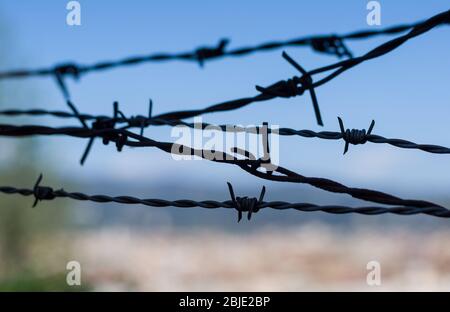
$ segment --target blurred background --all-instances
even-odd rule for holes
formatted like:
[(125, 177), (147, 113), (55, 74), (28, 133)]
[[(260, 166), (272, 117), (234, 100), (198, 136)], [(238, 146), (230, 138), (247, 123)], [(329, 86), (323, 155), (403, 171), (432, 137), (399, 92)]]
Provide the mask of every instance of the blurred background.
[[(424, 216), (363, 216), (264, 210), (237, 225), (237, 212), (229, 210), (158, 208), (77, 202), (62, 200), (41, 203), (32, 210), (32, 198), (0, 195), (0, 290), (278, 291), (343, 290), (375, 291), (380, 290), (450, 290), (450, 229), (448, 220)], [(230, 48), (270, 41), (319, 34), (343, 33), (418, 21), (449, 9), (447, 0), (413, 1), (381, 1), (381, 26), (367, 26), (367, 1), (199, 1), (81, 1), (81, 26), (66, 26), (66, 0), (1, 0), (0, 5), (0, 71), (22, 68), (38, 68), (71, 61), (83, 64), (157, 52), (179, 52), (216, 44), (220, 38), (231, 38)], [(407, 139), (416, 142), (450, 146), (448, 133), (450, 64), (448, 27), (439, 27), (413, 40), (391, 53), (353, 68), (317, 90), (325, 127), (317, 126), (308, 96), (258, 103), (239, 110), (203, 116), (206, 123), (253, 125), (268, 121), (272, 125), (302, 129), (339, 131), (336, 116), (341, 116), (348, 128), (367, 128), (373, 118), (377, 121), (374, 134)], [(147, 198), (211, 200), (229, 200), (226, 181), (232, 182), (239, 196), (257, 196), (263, 184), (267, 187), (266, 200), (276, 200), (357, 206), (365, 203), (345, 195), (329, 194), (306, 185), (276, 183), (257, 179), (236, 167), (204, 161), (174, 161), (170, 155), (151, 148), (117, 150), (97, 142), (83, 168), (78, 163), (87, 141), (63, 137), (38, 137), (22, 139), (0, 138), (0, 185), (32, 187), (39, 173), (44, 173), (44, 184), (90, 194), (127, 195)], [(126, 115), (146, 115), (149, 97), (154, 101), (153, 114), (189, 108), (200, 108), (226, 100), (255, 95), (255, 84), (265, 86), (298, 73), (281, 58), (281, 49), (240, 57), (209, 61), (202, 70), (196, 63), (184, 62), (151, 63), (85, 75), (77, 82), (67, 79), (73, 100), (81, 112), (110, 115), (113, 101), (117, 101)], [(355, 146), (343, 157), (343, 142), (289, 137), (280, 137), (280, 165), (305, 175), (330, 178), (350, 186), (372, 188), (402, 197), (429, 200), (450, 207), (450, 157), (374, 144)], [(52, 77), (0, 81), (0, 108), (43, 108), (51, 110), (68, 110)], [(336, 62), (333, 56), (314, 53), (308, 46), (285, 50), (308, 70)], [(76, 121), (31, 117), (1, 118), (0, 122), (9, 124), (78, 125)], [(382, 36), (373, 39), (346, 42), (355, 55), (362, 54), (392, 37)], [(82, 268), (82, 286), (71, 287), (66, 284), (66, 263), (77, 260)], [(367, 264), (377, 260), (381, 266), (381, 285), (374, 287), (366, 284)], [(153, 127), (146, 130), (145, 135), (158, 140), (174, 141), (169, 127)]]

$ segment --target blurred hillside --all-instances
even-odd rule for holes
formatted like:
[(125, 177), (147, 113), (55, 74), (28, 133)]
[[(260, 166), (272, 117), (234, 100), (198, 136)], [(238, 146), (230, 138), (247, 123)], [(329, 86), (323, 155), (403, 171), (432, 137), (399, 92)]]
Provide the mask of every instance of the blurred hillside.
[[(386, 228), (363, 226), (340, 229), (318, 222), (313, 222), (306, 225), (294, 227), (260, 227), (251, 232), (225, 232), (215, 228), (208, 228), (184, 230), (167, 228), (158, 230), (117, 227), (80, 233), (70, 237), (74, 247), (73, 253), (84, 269), (82, 282), (89, 283), (94, 289), (111, 291), (124, 290), (155, 291), (387, 291), (450, 291), (450, 231), (445, 229), (426, 231), (400, 226)], [(369, 271), (366, 267), (369, 261), (379, 261), (381, 269), (381, 286), (368, 286), (365, 280)]]

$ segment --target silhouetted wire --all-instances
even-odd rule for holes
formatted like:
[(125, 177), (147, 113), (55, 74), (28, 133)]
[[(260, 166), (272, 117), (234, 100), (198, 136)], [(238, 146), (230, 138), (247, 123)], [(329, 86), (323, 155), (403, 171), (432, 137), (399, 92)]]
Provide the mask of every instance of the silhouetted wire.
[[(442, 24), (450, 23), (450, 9), (433, 17), (413, 27), (411, 31), (404, 35), (389, 41), (379, 46), (362, 56), (346, 60), (307, 72), (285, 52), (281, 55), (293, 66), (302, 73), (302, 77), (295, 76), (291, 79), (279, 81), (265, 88), (258, 86), (255, 88), (262, 93), (256, 96), (238, 99), (217, 104), (201, 109), (170, 112), (154, 116), (155, 118), (168, 119), (182, 119), (194, 117), (208, 113), (238, 109), (246, 106), (252, 103), (270, 100), (279, 97), (287, 98), (301, 95), (307, 90), (313, 91), (317, 87), (323, 85), (347, 70), (366, 61), (382, 56), (394, 50), (409, 40), (422, 34)], [(323, 125), (314, 92), (310, 92), (316, 114), (316, 118), (319, 125)], [(313, 82), (311, 76), (336, 69), (334, 72), (316, 82)]]
[[(267, 166), (270, 161), (270, 156), (266, 160), (258, 159), (249, 152), (241, 150), (237, 148), (232, 148), (232, 153), (245, 157), (244, 159), (219, 151), (197, 149), (180, 144), (174, 143), (156, 141), (124, 129), (92, 129), (80, 127), (69, 127), (55, 128), (40, 126), (0, 126), (0, 132), (2, 135), (15, 137), (35, 135), (64, 135), (82, 138), (88, 138), (97, 137), (102, 138), (104, 144), (111, 142), (115, 143), (117, 150), (121, 152), (124, 146), (137, 147), (155, 147), (169, 154), (189, 156), (195, 156), (215, 162), (237, 165), (245, 171), (257, 177), (268, 180), (275, 181), (307, 184), (329, 192), (347, 194), (355, 198), (381, 204), (405, 206), (412, 206), (421, 208), (442, 206), (426, 201), (416, 200), (402, 199), (389, 194), (368, 189), (348, 187), (339, 183), (325, 178), (307, 177), (279, 166), (274, 166), (269, 170)], [(261, 172), (260, 168), (266, 169), (266, 172)], [(266, 135), (263, 141), (269, 139)]]
[[(360, 57), (354, 58), (323, 67), (307, 72), (287, 54), (283, 51), (283, 57), (293, 66), (302, 73), (302, 77), (295, 76), (291, 79), (278, 81), (277, 83), (265, 88), (257, 86), (257, 90), (261, 92), (259, 95), (220, 103), (207, 107), (203, 109), (178, 111), (156, 115), (155, 118), (168, 119), (182, 119), (194, 117), (208, 113), (238, 109), (255, 102), (270, 100), (277, 97), (287, 98), (302, 95), (306, 90), (310, 90), (318, 124), (323, 125), (314, 90), (314, 88), (322, 85), (336, 77), (340, 74), (349, 69), (368, 60), (376, 58), (392, 51), (407, 41), (426, 32), (439, 25), (450, 22), (450, 10), (433, 17), (417, 25), (407, 34), (389, 41), (381, 45)], [(311, 77), (316, 74), (323, 73), (334, 69), (338, 69), (327, 76), (316, 82), (313, 82)]]
[[(196, 156), (217, 162), (234, 164), (256, 177), (278, 182), (304, 183), (330, 192), (348, 194), (355, 198), (385, 205), (406, 206), (394, 208), (404, 214), (425, 213), (448, 217), (447, 210), (443, 207), (427, 201), (404, 199), (378, 191), (360, 188), (352, 188), (328, 179), (303, 176), (297, 173), (270, 163), (270, 157), (257, 159), (249, 152), (233, 147), (232, 152), (241, 156), (240, 158), (218, 151), (200, 150), (174, 143), (160, 142), (144, 137), (142, 133), (147, 121), (152, 122), (164, 120), (161, 125), (208, 113), (238, 109), (254, 102), (264, 101), (279, 97), (287, 98), (300, 95), (309, 90), (318, 124), (323, 125), (314, 88), (323, 85), (347, 70), (368, 60), (381, 56), (394, 50), (407, 41), (426, 32), (439, 25), (450, 22), (450, 11), (445, 11), (421, 23), (414, 24), (407, 34), (386, 42), (362, 56), (346, 60), (308, 72), (283, 51), (283, 57), (302, 74), (287, 80), (282, 80), (267, 87), (256, 87), (260, 94), (254, 97), (244, 98), (221, 103), (197, 110), (188, 110), (172, 112), (143, 118), (128, 118), (118, 110), (116, 103), (113, 118), (100, 119), (96, 117), (91, 129), (87, 124), (83, 114), (80, 114), (70, 100), (70, 95), (63, 78), (68, 75), (78, 78), (83, 71), (96, 70), (127, 64), (138, 63), (143, 60), (129, 60), (124, 63), (105, 63), (84, 69), (74, 64), (61, 65), (47, 71), (21, 72), (2, 74), (1, 78), (19, 77), (35, 75), (54, 75), (72, 112), (72, 116), (62, 114), (58, 117), (77, 117), (83, 128), (70, 127), (54, 128), (39, 126), (24, 126), (20, 127), (5, 125), (0, 127), (2, 135), (17, 136), (40, 135), (66, 135), (90, 139), (82, 160), (84, 161), (92, 146), (94, 137), (102, 138), (104, 144), (115, 143), (119, 152), (125, 146), (138, 147), (151, 146), (172, 154)], [(443, 147), (414, 145), (408, 141), (378, 137), (371, 134), (374, 123), (373, 121), (368, 131), (362, 130), (344, 130), (343, 121), (339, 120), (341, 130), (339, 134), (346, 143), (344, 154), (347, 150), (349, 144), (363, 144), (368, 141), (388, 143), (399, 147), (416, 148), (424, 150)], [(247, 208), (249, 215), (262, 205), (263, 191), (259, 200), (235, 197), (230, 184), (233, 207), (241, 211)], [(195, 58), (202, 65), (205, 60), (223, 56), (226, 41), (221, 41), (217, 48), (200, 48), (195, 53)], [(32, 192), (35, 197), (35, 204), (42, 199), (54, 199), (58, 194), (50, 188), (38, 186), (42, 178), (40, 176)], [(336, 54), (346, 54), (346, 47), (335, 42), (322, 49), (330, 49)], [(291, 131), (291, 135), (296, 135), (327, 138), (325, 133), (299, 132)], [(2, 192), (29, 195), (28, 191), (5, 187), (1, 189)], [(314, 83), (312, 76), (331, 70), (335, 71)], [(114, 129), (119, 118), (128, 123), (124, 128)], [(87, 195), (76, 193), (66, 193), (60, 189), (59, 195), (65, 195), (72, 198), (73, 194), (77, 194), (81, 199)], [(141, 127), (141, 135), (126, 130), (137, 126)], [(402, 27), (390, 31), (396, 33)], [(315, 49), (321, 51), (316, 42)], [(361, 33), (352, 38), (365, 35)], [(268, 140), (267, 131), (264, 140)], [(212, 159), (207, 155), (215, 155)], [(117, 198), (109, 198), (117, 202)], [(42, 113), (35, 111), (36, 115)]]
[[(381, 45), (362, 56), (346, 60), (307, 72), (303, 68), (283, 51), (283, 57), (292, 65), (301, 72), (302, 76), (295, 76), (291, 79), (279, 81), (265, 88), (258, 86), (255, 88), (262, 93), (256, 96), (243, 98), (224, 102), (209, 106), (203, 109), (177, 111), (158, 115), (154, 118), (169, 119), (184, 119), (208, 113), (238, 109), (248, 105), (252, 103), (270, 100), (278, 97), (287, 98), (301, 95), (308, 89), (312, 99), (318, 125), (323, 125), (317, 100), (314, 89), (331, 80), (343, 72), (363, 62), (383, 55), (390, 52), (409, 40), (424, 33), (437, 26), (450, 22), (450, 10), (439, 14), (423, 22), (409, 25), (413, 27), (396, 27), (392, 29), (387, 33), (394, 33), (409, 29), (411, 29), (408, 33), (404, 35), (389, 41)], [(95, 66), (88, 67), (84, 69), (76, 65), (72, 64), (61, 65), (51, 69), (40, 70), (32, 72), (25, 71), (21, 71), (13, 73), (0, 74), (0, 77), (6, 78), (28, 76), (32, 73), (35, 75), (54, 75), (64, 95), (66, 102), (70, 101), (70, 96), (64, 82), (63, 75), (69, 75), (79, 79), (81, 72), (97, 69), (103, 69), (116, 66), (124, 61), (116, 63), (105, 63)], [(202, 61), (211, 58), (222, 56), (224, 52), (225, 41), (222, 40), (217, 48), (202, 48), (194, 53), (181, 54), (176, 58), (187, 59), (192, 59), (194, 54), (196, 60), (199, 60), (199, 51)], [(312, 76), (321, 73), (336, 69), (336, 70), (327, 76), (316, 82), (313, 82)], [(358, 34), (349, 35), (348, 38), (361, 38), (365, 36), (370, 36), (376, 33), (376, 32), (362, 32)], [(139, 58), (135, 59), (131, 58), (125, 64), (138, 62)], [(235, 54), (243, 54), (242, 51)]]
[[(344, 154), (348, 149), (348, 144), (356, 145), (368, 142), (379, 144), (388, 144), (392, 146), (404, 149), (414, 149), (436, 154), (450, 154), (450, 148), (437, 145), (427, 144), (418, 144), (404, 139), (394, 138), (388, 138), (370, 133), (374, 126), (370, 127), (368, 132), (364, 129), (345, 129), (342, 122), (341, 132), (325, 131), (318, 132), (305, 129), (299, 130), (283, 127), (275, 129), (268, 128), (268, 133), (284, 136), (298, 136), (306, 138), (315, 138), (327, 140), (343, 140), (347, 143), (344, 149)], [(151, 114), (147, 117), (139, 115), (130, 117), (110, 117), (103, 115), (99, 115), (79, 114), (84, 121), (94, 121), (98, 120), (102, 121), (105, 126), (113, 126), (120, 123), (127, 124), (120, 129), (130, 129), (136, 126), (142, 130), (140, 132), (143, 136), (143, 128), (150, 126), (160, 126), (165, 125), (174, 127), (177, 126), (184, 126), (195, 129), (229, 132), (243, 132), (255, 134), (259, 133), (261, 127), (254, 126), (250, 127), (246, 127), (235, 125), (217, 125), (206, 123), (191, 123), (180, 120), (169, 120), (156, 118), (152, 118)], [(0, 110), (0, 115), (9, 116), (51, 116), (59, 118), (79, 118), (72, 113), (60, 111), (49, 111), (42, 109), (19, 110), (17, 109), (8, 109), (6, 110)], [(7, 132), (13, 137), (14, 126), (6, 125), (0, 125), (0, 136)]]
[(79, 78), (81, 74), (97, 71), (101, 71), (117, 67), (135, 65), (150, 62), (160, 62), (174, 60), (185, 60), (198, 62), (201, 67), (205, 61), (232, 56), (243, 56), (256, 52), (273, 50), (285, 47), (310, 46), (317, 52), (329, 54), (333, 54), (339, 57), (347, 56), (351, 58), (351, 54), (342, 41), (347, 40), (357, 40), (369, 38), (382, 35), (391, 35), (407, 31), (424, 22), (416, 22), (416, 23), (394, 26), (383, 29), (369, 30), (359, 31), (341, 35), (324, 35), (310, 36), (281, 41), (274, 41), (256, 45), (226, 50), (225, 48), (229, 43), (229, 39), (221, 39), (216, 47), (199, 47), (192, 52), (172, 53), (157, 53), (148, 55), (128, 57), (114, 61), (101, 61), (91, 65), (81, 65), (71, 62), (63, 64), (59, 64), (49, 68), (33, 69), (24, 69), (0, 72), (0, 79), (15, 78), (23, 78), (33, 76), (51, 76), (56, 74), (72, 76), (75, 78)]
[(154, 207), (166, 207), (193, 208), (197, 207), (211, 209), (223, 208), (234, 209), (238, 211), (238, 223), (242, 217), (242, 213), (246, 212), (249, 221), (253, 213), (257, 213), (262, 209), (269, 208), (280, 210), (292, 209), (303, 212), (322, 212), (334, 214), (344, 214), (353, 213), (365, 215), (375, 215), (386, 214), (407, 215), (424, 214), (437, 217), (446, 218), (450, 218), (450, 211), (444, 208), (438, 206), (422, 207), (410, 207), (406, 206), (384, 207), (365, 206), (363, 207), (352, 207), (336, 205), (323, 205), (321, 206), (308, 203), (292, 203), (281, 201), (276, 201), (266, 202), (262, 200), (265, 193), (265, 186), (263, 188), (259, 199), (250, 197), (235, 197), (233, 189), (230, 183), (228, 184), (231, 200), (223, 201), (205, 200), (201, 201), (189, 200), (185, 199), (172, 201), (152, 198), (144, 199), (128, 196), (89, 195), (77, 192), (68, 192), (62, 189), (56, 190), (47, 186), (41, 186), (42, 175), (40, 175), (33, 189), (16, 188), (8, 186), (0, 186), (0, 192), (6, 194), (16, 194), (24, 196), (34, 196), (34, 208), (40, 200), (53, 200), (57, 198), (69, 198), (74, 200), (101, 203), (138, 204)]
[(379, 46), (362, 56), (339, 62), (310, 71), (309, 74), (313, 75), (329, 71), (334, 69), (338, 69), (326, 77), (318, 81), (314, 84), (314, 88), (327, 82), (336, 77), (345, 71), (361, 63), (384, 55), (394, 50), (411, 39), (421, 35), (436, 27), (437, 26), (445, 24), (450, 24), (450, 10), (447, 10), (430, 18), (427, 20), (415, 26), (406, 34), (391, 40)]

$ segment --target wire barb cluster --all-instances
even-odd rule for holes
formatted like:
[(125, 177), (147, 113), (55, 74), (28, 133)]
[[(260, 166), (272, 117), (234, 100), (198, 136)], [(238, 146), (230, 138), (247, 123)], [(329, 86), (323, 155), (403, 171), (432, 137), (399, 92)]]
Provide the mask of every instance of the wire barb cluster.
[(355, 213), (365, 215), (370, 215), (393, 214), (406, 216), (410, 215), (423, 214), (443, 218), (450, 218), (450, 211), (444, 208), (437, 206), (420, 207), (408, 206), (380, 207), (371, 206), (357, 207), (352, 207), (333, 205), (329, 205), (321, 206), (308, 203), (293, 203), (278, 201), (264, 202), (263, 198), (265, 194), (265, 187), (263, 187), (259, 199), (244, 197), (235, 197), (231, 183), (227, 183), (232, 200), (224, 201), (220, 202), (211, 200), (197, 201), (184, 199), (171, 201), (160, 199), (143, 199), (130, 196), (117, 196), (113, 197), (105, 195), (89, 195), (77, 192), (67, 192), (62, 189), (56, 190), (47, 186), (39, 186), (42, 179), (42, 173), (38, 179), (33, 189), (19, 189), (14, 187), (4, 186), (0, 186), (0, 193), (11, 194), (18, 194), (24, 196), (33, 196), (35, 199), (33, 206), (34, 208), (40, 200), (52, 200), (58, 198), (67, 198), (79, 201), (89, 201), (99, 203), (114, 203), (134, 205), (137, 204), (154, 207), (167, 207), (190, 208), (198, 207), (210, 209), (225, 208), (238, 210), (238, 223), (242, 218), (242, 212), (248, 212), (248, 220), (251, 219), (252, 214), (266, 208), (271, 208), (277, 210), (282, 210), (293, 209), (302, 212), (323, 212), (333, 214), (344, 214)]
[(345, 130), (344, 125), (342, 120), (339, 116), (338, 118), (339, 123), (341, 131), (342, 137), (342, 138), (345, 142), (344, 154), (346, 154), (348, 150), (349, 144), (357, 145), (360, 144), (365, 144), (368, 140), (369, 136), (370, 136), (376, 121), (372, 120), (367, 133), (365, 129), (360, 130), (358, 129), (354, 129), (350, 130), (350, 129)]
[(238, 223), (242, 218), (242, 212), (248, 212), (247, 218), (250, 222), (252, 214), (258, 212), (263, 201), (266, 189), (265, 190), (265, 186), (263, 186), (259, 199), (254, 198), (250, 198), (246, 196), (244, 197), (235, 197), (234, 191), (231, 183), (227, 182), (231, 198), (235, 207), (238, 212)]
[(219, 57), (224, 55), (225, 53), (225, 47), (229, 44), (229, 40), (227, 39), (221, 39), (217, 46), (213, 48), (207, 47), (198, 48), (195, 52), (200, 67), (203, 67), (206, 60)]
[(283, 81), (278, 82), (271, 86), (264, 88), (260, 86), (256, 86), (256, 89), (265, 95), (269, 95), (269, 96), (286, 98), (290, 97), (294, 97), (298, 95), (302, 95), (305, 91), (305, 90), (309, 90), (313, 105), (316, 117), (317, 123), (323, 127), (323, 123), (316, 94), (314, 90), (313, 81), (311, 75), (301, 66), (295, 61), (284, 51), (281, 56), (287, 61), (303, 75), (301, 77), (295, 76), (293, 78)]
[(35, 200), (32, 207), (36, 207), (39, 201), (46, 200), (52, 200), (56, 198), (53, 188), (40, 186), (40, 184), (43, 178), (43, 174), (40, 174), (34, 186), (33, 190), (33, 194), (35, 198)]
[(311, 45), (314, 50), (319, 52), (338, 56), (339, 58), (344, 57), (352, 58), (354, 56), (351, 52), (346, 46), (342, 38), (336, 35), (331, 35), (333, 36), (319, 37), (311, 39)]

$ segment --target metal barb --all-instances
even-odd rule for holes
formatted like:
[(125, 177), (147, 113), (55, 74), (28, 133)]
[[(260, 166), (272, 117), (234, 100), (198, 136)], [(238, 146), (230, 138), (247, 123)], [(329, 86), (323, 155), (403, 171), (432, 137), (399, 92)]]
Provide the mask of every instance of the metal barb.
[(372, 121), (367, 132), (366, 131), (365, 129), (360, 130), (358, 129), (345, 129), (342, 119), (338, 116), (338, 120), (342, 137), (342, 139), (345, 141), (344, 156), (347, 152), (350, 144), (356, 145), (360, 144), (364, 144), (367, 142), (368, 136), (370, 136), (375, 124), (375, 122), (373, 119)]
[(33, 194), (35, 198), (34, 202), (32, 206), (33, 208), (37, 206), (38, 202), (41, 200), (51, 200), (55, 198), (54, 192), (52, 188), (48, 187), (44, 187), (40, 186), (40, 182), (42, 181), (43, 177), (42, 173), (41, 173), (38, 178), (33, 188)]
[[(92, 129), (101, 130), (105, 129), (109, 129), (113, 130), (115, 127), (119, 111), (118, 108), (119, 103), (116, 100), (113, 104), (113, 118), (96, 118), (94, 122), (92, 124)], [(93, 144), (95, 140), (95, 137), (91, 137), (89, 140), (87, 145), (80, 160), (80, 164), (83, 166), (92, 148)], [(103, 144), (106, 145), (109, 143), (109, 138), (105, 136), (103, 138)]]
[(224, 55), (225, 51), (225, 47), (229, 44), (229, 39), (221, 39), (216, 47), (213, 48), (207, 47), (198, 48), (195, 52), (195, 55), (200, 67), (203, 68), (205, 60), (212, 58), (217, 57)]
[(57, 65), (53, 70), (54, 75), (56, 79), (58, 85), (66, 101), (70, 100), (70, 94), (65, 82), (64, 77), (70, 74), (73, 78), (78, 79), (80, 74), (80, 71), (77, 65), (73, 64), (65, 64), (63, 65)]
[(253, 213), (259, 212), (259, 207), (263, 202), (264, 197), (266, 190), (264, 185), (262, 189), (260, 194), (259, 199), (253, 198), (248, 198), (247, 196), (243, 197), (236, 197), (232, 186), (230, 182), (227, 182), (228, 187), (231, 198), (235, 208), (238, 212), (238, 223), (241, 221), (243, 212), (247, 212), (247, 219), (250, 221)]
[(85, 121), (79, 113), (77, 109), (73, 103), (69, 100), (66, 101), (66, 102), (69, 107), (80, 122), (84, 128), (89, 128), (86, 123)]
[(299, 79), (300, 84), (304, 90), (308, 89), (309, 90), (313, 106), (317, 122), (320, 126), (324, 126), (317, 98), (314, 87), (313, 81), (311, 75), (299, 64), (294, 60), (283, 50), (282, 56), (286, 61), (299, 71), (303, 75)]
[(331, 36), (319, 37), (310, 39), (311, 46), (315, 51), (323, 53), (335, 55), (340, 58), (344, 56), (349, 57), (347, 58), (352, 58), (353, 56), (350, 50), (346, 46), (343, 39), (336, 35)]

